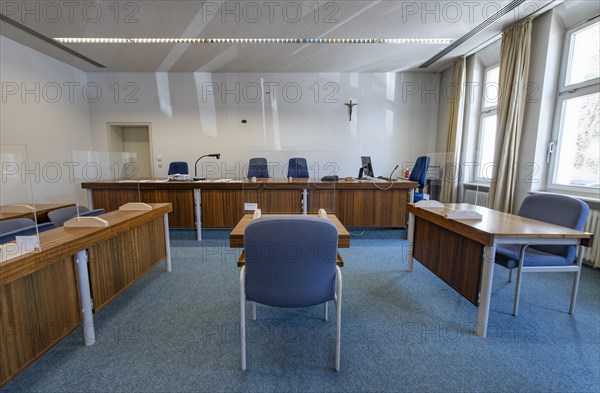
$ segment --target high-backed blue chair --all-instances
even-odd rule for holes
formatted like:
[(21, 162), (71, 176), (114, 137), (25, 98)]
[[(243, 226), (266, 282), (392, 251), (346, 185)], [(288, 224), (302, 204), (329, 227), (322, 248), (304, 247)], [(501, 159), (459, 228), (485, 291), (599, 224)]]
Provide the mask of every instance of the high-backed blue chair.
[(424, 189), (426, 183), (427, 171), (429, 166), (430, 158), (429, 156), (422, 156), (418, 157), (412, 170), (409, 177), (409, 181), (414, 181), (418, 183), (418, 188), (415, 192), (413, 202), (419, 201), (423, 199)]
[(248, 173), (247, 177), (250, 178), (254, 177), (259, 178), (269, 178), (268, 166), (266, 158), (259, 157), (255, 158), (250, 158), (249, 163)]
[(334, 300), (336, 307), (336, 359), (335, 370), (340, 371), (340, 345), (342, 278), (341, 271), (336, 264), (338, 233), (335, 225), (326, 219), (312, 216), (296, 215), (292, 216), (277, 216), (254, 219), (246, 228), (244, 235), (244, 250), (246, 262), (240, 273), (240, 313), (241, 369), (246, 370), (246, 350), (245, 305), (246, 301), (252, 302), (252, 319), (256, 320), (256, 303), (277, 307), (307, 307), (324, 304), (325, 310), (324, 317), (327, 321), (327, 302)]
[(97, 209), (91, 210), (84, 206), (72, 206), (54, 210), (48, 213), (48, 217), (55, 227), (63, 226), (64, 222), (70, 219), (79, 215), (80, 217), (85, 216), (97, 216), (105, 213), (105, 209)]
[[(579, 249), (577, 261), (574, 262), (577, 250), (575, 245), (531, 245), (502, 245), (497, 247), (496, 251), (495, 262), (510, 270), (509, 281), (511, 281), (513, 269), (517, 268), (517, 277), (513, 314), (517, 316), (522, 272), (575, 272), (569, 313), (573, 315), (581, 269), (583, 253), (583, 245)], [(586, 203), (578, 199), (566, 196), (554, 194), (536, 194), (525, 198), (517, 214), (521, 216), (577, 230), (583, 230), (590, 209)]]
[(306, 158), (290, 158), (288, 165), (288, 177), (297, 178), (309, 178), (309, 173)]
[(175, 161), (177, 162), (171, 162), (169, 165), (168, 175), (181, 174), (181, 175), (188, 174), (189, 174), (189, 171), (187, 162)]
[(38, 225), (36, 231), (36, 226), (33, 220), (24, 218), (17, 219), (13, 219), (0, 221), (0, 244), (14, 241), (16, 236), (25, 236), (34, 235), (38, 232), (42, 232), (54, 228), (53, 223), (44, 223)]

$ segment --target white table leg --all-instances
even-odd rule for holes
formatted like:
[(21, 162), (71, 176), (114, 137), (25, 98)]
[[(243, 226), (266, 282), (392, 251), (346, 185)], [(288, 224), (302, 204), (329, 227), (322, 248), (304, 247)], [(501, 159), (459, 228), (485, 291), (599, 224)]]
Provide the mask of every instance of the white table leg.
[(487, 332), (492, 284), (495, 256), (496, 250), (496, 245), (484, 247), (483, 258), (483, 269), (481, 283), (481, 288), (479, 300), (479, 307), (477, 329), (477, 335), (485, 338), (487, 333)]
[(201, 190), (199, 189), (194, 189), (194, 200), (195, 208), (196, 224), (197, 240), (200, 241), (202, 240), (202, 236), (201, 231), (202, 227), (201, 214)]
[(410, 213), (409, 214), (408, 228), (407, 235), (408, 244), (407, 253), (407, 268), (410, 273), (413, 269), (413, 255), (414, 233), (414, 228), (415, 218), (414, 214)]
[(92, 210), (94, 209), (93, 204), (93, 198), (92, 189), (87, 189), (86, 191), (87, 197), (88, 207), (91, 211)]
[(93, 317), (93, 305), (90, 288), (88, 266), (88, 255), (86, 250), (82, 250), (76, 254), (77, 273), (78, 277), (80, 300), (82, 310), (83, 324), (83, 332), (84, 342), (86, 346), (92, 346), (95, 342), (95, 333)]
[(303, 214), (306, 215), (308, 210), (308, 191), (307, 189), (303, 189), (303, 203), (302, 201)]
[(165, 243), (166, 251), (166, 257), (165, 261), (166, 265), (166, 270), (167, 272), (171, 272), (172, 268), (171, 263), (170, 240), (169, 235), (169, 227), (168, 214), (164, 214), (163, 218), (164, 222)]
[(410, 189), (410, 195), (409, 197), (410, 203), (414, 203), (414, 196), (415, 192), (414, 189)]

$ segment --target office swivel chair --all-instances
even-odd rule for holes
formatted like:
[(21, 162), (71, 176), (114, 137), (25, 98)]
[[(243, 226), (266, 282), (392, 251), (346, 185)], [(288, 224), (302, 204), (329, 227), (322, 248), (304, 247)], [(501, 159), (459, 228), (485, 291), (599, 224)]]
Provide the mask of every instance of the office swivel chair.
[(245, 305), (246, 301), (252, 302), (252, 320), (256, 319), (256, 303), (277, 307), (295, 308), (302, 307), (309, 307), (321, 304), (325, 305), (324, 319), (327, 320), (327, 302), (334, 300), (336, 307), (336, 359), (335, 370), (340, 371), (340, 338), (342, 287), (342, 274), (336, 264), (338, 233), (335, 224), (324, 218), (300, 215), (259, 218), (254, 220), (246, 227), (244, 234), (244, 250), (246, 262), (240, 273), (240, 320), (241, 370), (246, 370), (246, 342)]
[[(573, 245), (568, 246), (562, 245), (531, 245), (501, 245), (496, 248), (495, 262), (510, 270), (509, 281), (511, 281), (513, 269), (517, 268), (517, 278), (513, 311), (513, 315), (517, 317), (522, 273), (527, 272), (575, 272), (569, 313), (573, 315), (581, 269), (583, 250), (583, 246), (580, 246), (578, 261), (574, 262), (577, 247)], [(583, 230), (589, 211), (588, 205), (579, 199), (561, 195), (551, 194), (539, 194), (526, 197), (517, 214), (520, 216), (578, 230)]]
[(430, 158), (429, 156), (422, 156), (417, 158), (413, 169), (410, 175), (408, 180), (418, 182), (418, 188), (415, 192), (413, 202), (419, 201), (423, 199), (424, 189), (426, 183), (427, 171), (429, 166)]
[(14, 241), (16, 236), (25, 236), (34, 235), (38, 232), (42, 232), (54, 228), (53, 223), (44, 223), (38, 225), (36, 231), (36, 226), (33, 220), (25, 218), (20, 218), (16, 219), (12, 219), (0, 221), (0, 244)]
[(97, 209), (91, 210), (84, 206), (72, 206), (54, 210), (48, 213), (48, 217), (55, 227), (63, 226), (64, 222), (79, 215), (80, 217), (87, 216), (97, 216), (105, 213), (105, 209)]
[(255, 177), (258, 178), (269, 178), (268, 166), (266, 158), (259, 157), (261, 158), (251, 158), (249, 161), (248, 175), (246, 176), (249, 178)]
[(187, 162), (175, 161), (177, 162), (171, 162), (169, 166), (168, 175), (173, 175), (177, 174), (184, 175), (189, 175), (189, 171)]
[(290, 158), (288, 166), (288, 177), (297, 178), (309, 178), (309, 173), (306, 158)]

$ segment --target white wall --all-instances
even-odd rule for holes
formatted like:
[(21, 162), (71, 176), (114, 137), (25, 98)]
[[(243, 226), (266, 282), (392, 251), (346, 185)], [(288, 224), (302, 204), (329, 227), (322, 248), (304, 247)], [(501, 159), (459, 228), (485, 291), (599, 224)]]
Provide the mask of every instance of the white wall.
[[(371, 155), (376, 175), (388, 175), (396, 164), (414, 162), (417, 156), (433, 151), (435, 147), (438, 104), (435, 92), (440, 75), (424, 73), (388, 74), (310, 74), (282, 73), (278, 74), (138, 73), (89, 73), (89, 80), (104, 88), (113, 86), (120, 94), (103, 96), (100, 101), (91, 105), (91, 120), (94, 145), (99, 150), (107, 150), (107, 123), (151, 123), (155, 176), (165, 177), (169, 161), (188, 161), (192, 172), (195, 160), (202, 154), (222, 153), (220, 165), (225, 165), (222, 172), (213, 176), (242, 175), (250, 157), (262, 155), (274, 164), (275, 177), (285, 176), (284, 167), (290, 157), (305, 156), (311, 162), (319, 162), (318, 176), (332, 173), (333, 167), (323, 168), (328, 163), (335, 163), (340, 176), (356, 176), (362, 155)], [(345, 104), (350, 99), (359, 106), (354, 107), (351, 122)], [(163, 168), (158, 167), (159, 156), (164, 160)], [(221, 94), (228, 89), (230, 94)]]
[[(32, 182), (36, 201), (40, 203), (48, 202), (85, 201), (79, 184), (69, 177), (69, 164), (72, 160), (71, 150), (90, 150), (92, 146), (89, 111), (89, 104), (82, 97), (82, 90), (87, 82), (86, 73), (4, 37), (0, 36), (0, 78), (2, 85), (2, 94), (0, 106), (0, 141), (3, 153), (11, 149), (5, 146), (9, 144), (27, 145), (29, 161), (25, 169), (31, 172), (23, 177)], [(24, 178), (18, 174), (13, 177), (3, 179), (0, 200), (1, 205), (19, 202), (24, 203), (32, 202), (26, 184), (15, 185), (15, 179)], [(3, 169), (7, 169), (6, 157), (3, 157)]]
[[(85, 196), (80, 187), (81, 175), (74, 180), (68, 170), (73, 158), (72, 151), (108, 151), (108, 123), (150, 123), (153, 147), (153, 163), (156, 176), (166, 176), (169, 161), (184, 160), (192, 166), (198, 155), (215, 152), (222, 153), (223, 172), (200, 173), (215, 176), (243, 176), (249, 157), (266, 156), (273, 164), (274, 176), (285, 176), (284, 166), (291, 156), (306, 156), (311, 163), (318, 163), (318, 168), (313, 167), (313, 174), (318, 177), (335, 172), (341, 176), (357, 175), (361, 155), (371, 155), (376, 175), (388, 175), (396, 164), (412, 164), (418, 156), (435, 151), (439, 76), (427, 73), (381, 74), (346, 73), (310, 74), (290, 74), (126, 73), (86, 73), (1, 36), (0, 47), (2, 92), (0, 141), (2, 145), (13, 144), (28, 145), (29, 167), (38, 170), (27, 177), (33, 180), (37, 202), (75, 201), (85, 204)], [(3, 182), (1, 204), (30, 201), (24, 186), (13, 192)], [(345, 104), (351, 99), (356, 104), (350, 122)], [(159, 168), (158, 157), (162, 157), (164, 164)], [(231, 90), (230, 94), (220, 94), (223, 89)], [(219, 89), (214, 95), (211, 89)]]

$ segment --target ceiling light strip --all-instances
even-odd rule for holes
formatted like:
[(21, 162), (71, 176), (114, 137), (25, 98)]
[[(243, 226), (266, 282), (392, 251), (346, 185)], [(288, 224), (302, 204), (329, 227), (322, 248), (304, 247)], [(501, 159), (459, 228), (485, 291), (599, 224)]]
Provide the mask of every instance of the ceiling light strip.
[(455, 40), (447, 38), (337, 38), (229, 38), (74, 38), (60, 37), (53, 39), (62, 44), (393, 44), (402, 44), (445, 45), (450, 44)]
[(82, 60), (99, 68), (106, 68), (105, 66), (84, 55), (81, 54), (61, 44), (59, 40), (58, 43), (56, 40), (48, 37), (0, 13), (0, 20), (13, 26), (43, 41), (68, 53)]

